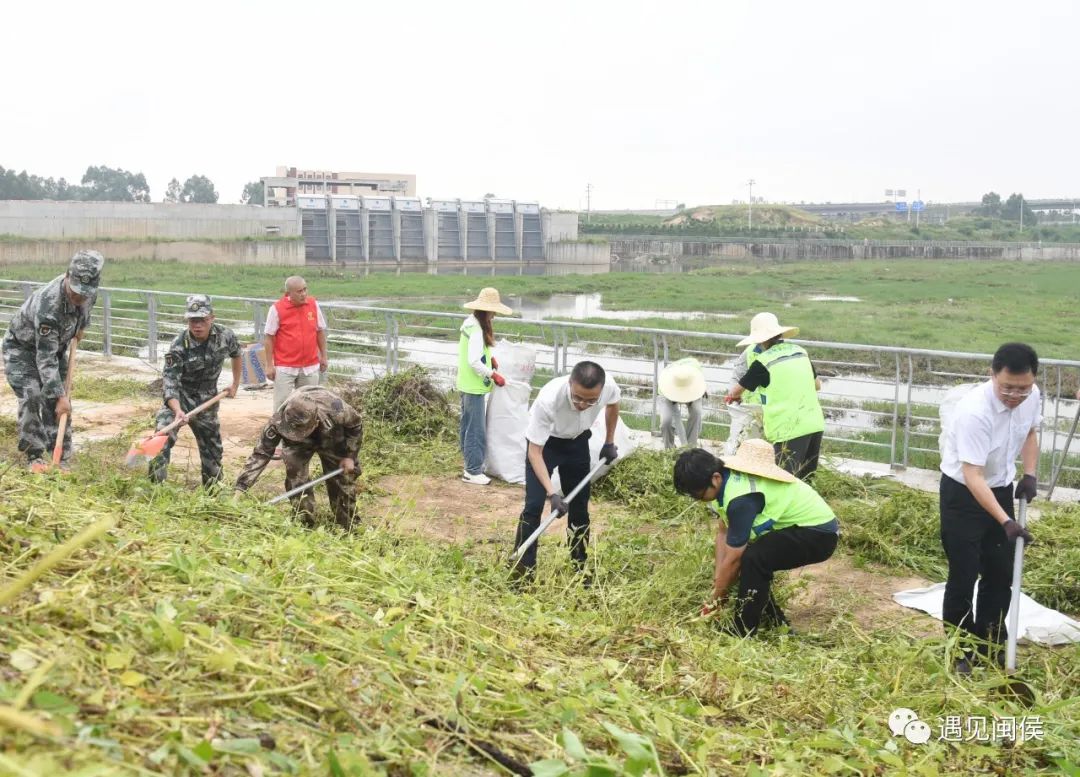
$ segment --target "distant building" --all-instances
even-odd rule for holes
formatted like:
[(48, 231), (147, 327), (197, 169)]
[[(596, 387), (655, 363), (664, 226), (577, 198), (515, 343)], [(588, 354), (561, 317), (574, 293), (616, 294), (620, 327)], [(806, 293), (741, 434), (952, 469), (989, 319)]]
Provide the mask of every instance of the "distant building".
[(278, 166), (276, 175), (260, 178), (264, 185), (264, 205), (274, 207), (296, 207), (298, 196), (313, 195), (357, 195), (379, 193), (416, 196), (416, 176), (412, 174), (386, 173), (372, 173), (298, 169)]

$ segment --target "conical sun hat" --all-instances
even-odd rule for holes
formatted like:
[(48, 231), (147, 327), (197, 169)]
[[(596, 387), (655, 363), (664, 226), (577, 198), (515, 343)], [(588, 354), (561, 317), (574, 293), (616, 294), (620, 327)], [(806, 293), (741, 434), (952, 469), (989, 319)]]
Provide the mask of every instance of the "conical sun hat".
[(750, 334), (739, 342), (736, 346), (741, 347), (753, 344), (759, 344), (778, 336), (795, 335), (800, 330), (796, 327), (782, 327), (773, 313), (763, 312), (752, 317), (750, 328)]
[(778, 466), (775, 462), (775, 457), (773, 445), (762, 439), (748, 439), (741, 444), (734, 456), (723, 458), (724, 466), (732, 470), (783, 482), (792, 482), (796, 480), (795, 476)]
[(503, 315), (511, 315), (513, 310), (501, 302), (499, 292), (494, 287), (484, 287), (479, 293), (476, 299), (463, 305), (465, 309), (488, 311)]
[(658, 385), (660, 394), (670, 401), (677, 403), (686, 403), (695, 401), (701, 398), (706, 392), (706, 381), (699, 362), (692, 358), (678, 360), (669, 365), (659, 374)]

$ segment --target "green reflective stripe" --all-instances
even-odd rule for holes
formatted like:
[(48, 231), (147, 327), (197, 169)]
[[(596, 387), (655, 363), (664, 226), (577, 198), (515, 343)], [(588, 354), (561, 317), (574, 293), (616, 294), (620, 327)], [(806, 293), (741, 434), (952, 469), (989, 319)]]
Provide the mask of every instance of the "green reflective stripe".
[[(459, 392), (471, 394), (485, 394), (491, 391), (491, 379), (480, 376), (471, 366), (468, 358), (469, 342), (471, 334), (480, 329), (478, 324), (467, 319), (462, 325), (459, 340), (459, 354), (456, 387)], [(487, 364), (491, 364), (491, 351), (489, 346), (485, 345), (483, 350)]]
[(762, 396), (764, 433), (767, 440), (774, 443), (785, 441), (824, 430), (824, 416), (818, 399), (812, 365), (807, 353), (799, 346), (782, 341), (756, 357), (769, 370), (770, 384), (760, 390)]
[(794, 526), (810, 527), (822, 525), (836, 519), (833, 511), (825, 501), (810, 485), (798, 480), (790, 483), (761, 478), (731, 470), (725, 487), (723, 508), (726, 516), (726, 509), (734, 499), (752, 493), (761, 493), (765, 500), (765, 507), (755, 520), (751, 528), (750, 542), (766, 533)]

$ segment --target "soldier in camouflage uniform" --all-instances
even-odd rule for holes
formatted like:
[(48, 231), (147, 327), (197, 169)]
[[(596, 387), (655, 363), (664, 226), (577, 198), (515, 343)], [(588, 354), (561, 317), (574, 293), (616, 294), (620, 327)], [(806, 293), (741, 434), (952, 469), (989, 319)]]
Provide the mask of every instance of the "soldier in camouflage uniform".
[[(233, 380), (227, 397), (234, 398), (240, 383), (241, 369), (240, 347), (232, 330), (214, 322), (212, 303), (208, 295), (196, 294), (187, 297), (185, 311), (188, 329), (175, 338), (166, 354), (163, 375), (163, 396), (165, 405), (156, 415), (156, 428), (160, 430), (178, 418), (185, 419), (195, 437), (200, 455), (202, 484), (207, 487), (221, 480), (222, 447), (218, 410), (216, 403), (187, 421), (186, 413), (216, 395), (223, 359), (231, 358)], [(175, 444), (179, 428), (171, 431), (161, 453), (149, 463), (149, 476), (153, 482), (165, 481), (172, 448)]]
[[(294, 390), (274, 414), (264, 429), (236, 484), (236, 490), (245, 491), (254, 484), (273, 456), (276, 448), (281, 445), (286, 474), (285, 487), (290, 490), (310, 481), (309, 464), (312, 455), (318, 454), (324, 473), (342, 466), (344, 473), (325, 482), (337, 524), (347, 529), (352, 525), (356, 496), (356, 480), (361, 471), (358, 456), (362, 438), (362, 420), (360, 414), (332, 391), (320, 386), (306, 386)], [(313, 489), (291, 498), (294, 509), (306, 525), (313, 526), (315, 503)]]
[[(96, 300), (104, 259), (97, 251), (80, 251), (73, 256), (66, 273), (33, 292), (11, 319), (2, 346), (6, 379), (18, 399), (18, 449), (26, 454), (32, 470), (44, 469), (44, 454), (55, 446), (60, 415), (71, 412), (70, 399), (65, 392), (69, 345), (73, 339), (81, 339), (90, 321), (90, 312)], [(64, 435), (62, 464), (70, 460), (72, 427), (69, 422)]]

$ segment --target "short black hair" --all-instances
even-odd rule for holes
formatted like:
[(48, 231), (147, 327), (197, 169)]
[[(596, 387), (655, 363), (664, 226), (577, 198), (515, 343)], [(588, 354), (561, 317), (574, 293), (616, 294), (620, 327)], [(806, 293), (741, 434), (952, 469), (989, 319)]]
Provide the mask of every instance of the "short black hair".
[(1010, 342), (1000, 346), (994, 354), (992, 362), (992, 370), (995, 375), (1005, 369), (1014, 374), (1023, 374), (1030, 371), (1033, 376), (1038, 375), (1038, 357), (1036, 351), (1030, 346), (1024, 343), (1016, 342)]
[(713, 475), (722, 471), (724, 467), (723, 461), (706, 450), (699, 448), (694, 448), (681, 453), (675, 463), (673, 473), (673, 484), (676, 492), (694, 497), (704, 491), (712, 485), (712, 479)]
[(580, 361), (573, 368), (570, 377), (571, 381), (586, 389), (592, 389), (605, 384), (606, 378), (605, 370), (597, 363), (590, 361)]

